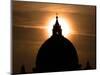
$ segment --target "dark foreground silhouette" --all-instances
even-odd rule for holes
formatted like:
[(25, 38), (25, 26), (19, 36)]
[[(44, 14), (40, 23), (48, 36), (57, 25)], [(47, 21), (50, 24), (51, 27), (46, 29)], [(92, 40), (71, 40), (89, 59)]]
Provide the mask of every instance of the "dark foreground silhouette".
[[(58, 16), (56, 16), (56, 22), (54, 26), (53, 27), (53, 33), (51, 37), (43, 43), (43, 46), (42, 44), (37, 55), (36, 62), (36, 67), (34, 68), (32, 68), (33, 73), (38, 73), (47, 72), (51, 72), (66, 71), (81, 70), (83, 69), (81, 69), (81, 65), (79, 64), (78, 55), (76, 50), (73, 44), (67, 39), (62, 35), (62, 30), (60, 25), (59, 24), (58, 20)], [(89, 63), (90, 62), (87, 62), (86, 66), (83, 70), (85, 70), (92, 69), (92, 68)], [(25, 74), (26, 72), (25, 73), (25, 68), (23, 64), (20, 70), (21, 75), (22, 74)]]
[(36, 67), (35, 72), (50, 72), (63, 71), (78, 70), (80, 69), (80, 67), (77, 53), (75, 48), (71, 42), (67, 39), (62, 36), (62, 32), (61, 27), (59, 24), (58, 20), (58, 16), (56, 16), (56, 22), (54, 26), (53, 27), (53, 34), (40, 48), (37, 56), (36, 63)]
[(36, 65), (36, 71), (39, 72), (44, 72), (57, 71), (72, 70), (76, 70), (80, 69), (79, 61), (78, 60), (78, 56), (76, 51), (74, 47), (71, 42), (63, 37), (56, 37), (53, 36), (45, 42), (40, 49), (37, 56)]

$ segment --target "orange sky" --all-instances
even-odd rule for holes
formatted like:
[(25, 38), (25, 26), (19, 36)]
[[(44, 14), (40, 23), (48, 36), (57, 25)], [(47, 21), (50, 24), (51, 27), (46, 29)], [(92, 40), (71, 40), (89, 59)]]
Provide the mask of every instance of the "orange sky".
[(48, 35), (46, 31), (46, 27), (48, 26), (48, 23), (52, 17), (55, 17), (55, 14), (58, 13), (59, 13), (59, 16), (63, 17), (70, 23), (70, 27), (71, 27), (74, 33), (70, 33), (72, 34), (68, 37), (66, 36), (74, 45), (76, 47), (79, 57), (80, 64), (81, 64), (84, 66), (86, 62), (87, 61), (89, 60), (91, 64), (95, 66), (95, 62), (96, 58), (95, 59), (96, 47), (96, 11), (96, 7), (94, 6), (85, 6), (77, 5), (63, 4), (45, 3), (27, 2), (15, 1), (11, 4), (13, 5), (12, 12), (12, 18), (13, 36), (13, 67), (15, 72), (19, 72), (20, 70), (21, 65), (23, 65), (24, 64), (27, 70), (27, 72), (30, 72), (33, 66), (34, 68), (35, 64), (35, 61), (38, 50), (45, 40), (48, 39)]

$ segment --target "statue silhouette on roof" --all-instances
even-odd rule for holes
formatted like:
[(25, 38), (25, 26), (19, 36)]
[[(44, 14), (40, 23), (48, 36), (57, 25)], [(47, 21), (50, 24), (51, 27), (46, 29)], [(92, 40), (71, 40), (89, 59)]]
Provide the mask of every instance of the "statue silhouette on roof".
[(25, 74), (26, 73), (24, 65), (22, 65), (21, 68), (20, 72), (21, 74)]
[(86, 63), (86, 65), (84, 69), (87, 70), (92, 69), (91, 65), (90, 64), (88, 60)]
[(36, 62), (36, 67), (35, 71), (38, 72), (49, 72), (64, 71), (79, 70), (80, 68), (80, 66), (78, 58), (77, 52), (75, 48), (71, 42), (62, 35), (62, 31), (61, 26), (59, 23), (58, 19), (58, 15), (56, 15), (56, 21), (53, 27), (52, 34), (52, 36), (44, 42), (41, 46), (37, 55)]

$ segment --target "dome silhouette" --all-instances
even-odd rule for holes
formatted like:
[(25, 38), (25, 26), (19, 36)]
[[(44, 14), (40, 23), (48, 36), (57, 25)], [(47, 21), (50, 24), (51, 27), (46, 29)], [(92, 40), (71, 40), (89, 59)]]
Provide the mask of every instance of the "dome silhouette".
[(74, 46), (71, 42), (62, 35), (62, 32), (61, 27), (58, 21), (58, 17), (56, 14), (56, 21), (53, 27), (53, 33), (51, 37), (44, 42), (41, 46), (37, 55), (36, 64), (36, 72), (49, 72), (64, 71), (76, 70), (80, 69), (79, 61), (78, 59), (78, 55)]

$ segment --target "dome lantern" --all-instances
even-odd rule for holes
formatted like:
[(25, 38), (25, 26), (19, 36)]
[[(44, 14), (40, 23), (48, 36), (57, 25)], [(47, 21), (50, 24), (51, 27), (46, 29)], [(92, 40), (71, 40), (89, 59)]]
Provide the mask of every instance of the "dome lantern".
[(61, 36), (62, 34), (62, 30), (58, 20), (58, 15), (56, 13), (56, 21), (54, 26), (53, 27), (53, 35), (56, 36)]
[(67, 39), (63, 36), (62, 35), (61, 25), (60, 27), (58, 20), (58, 16), (56, 14), (56, 22), (54, 26), (53, 27), (53, 35), (42, 44), (37, 55), (36, 64), (36, 72), (50, 72), (63, 71), (67, 71), (76, 70), (80, 69), (80, 63), (79, 65), (78, 55), (76, 50), (73, 44)]

